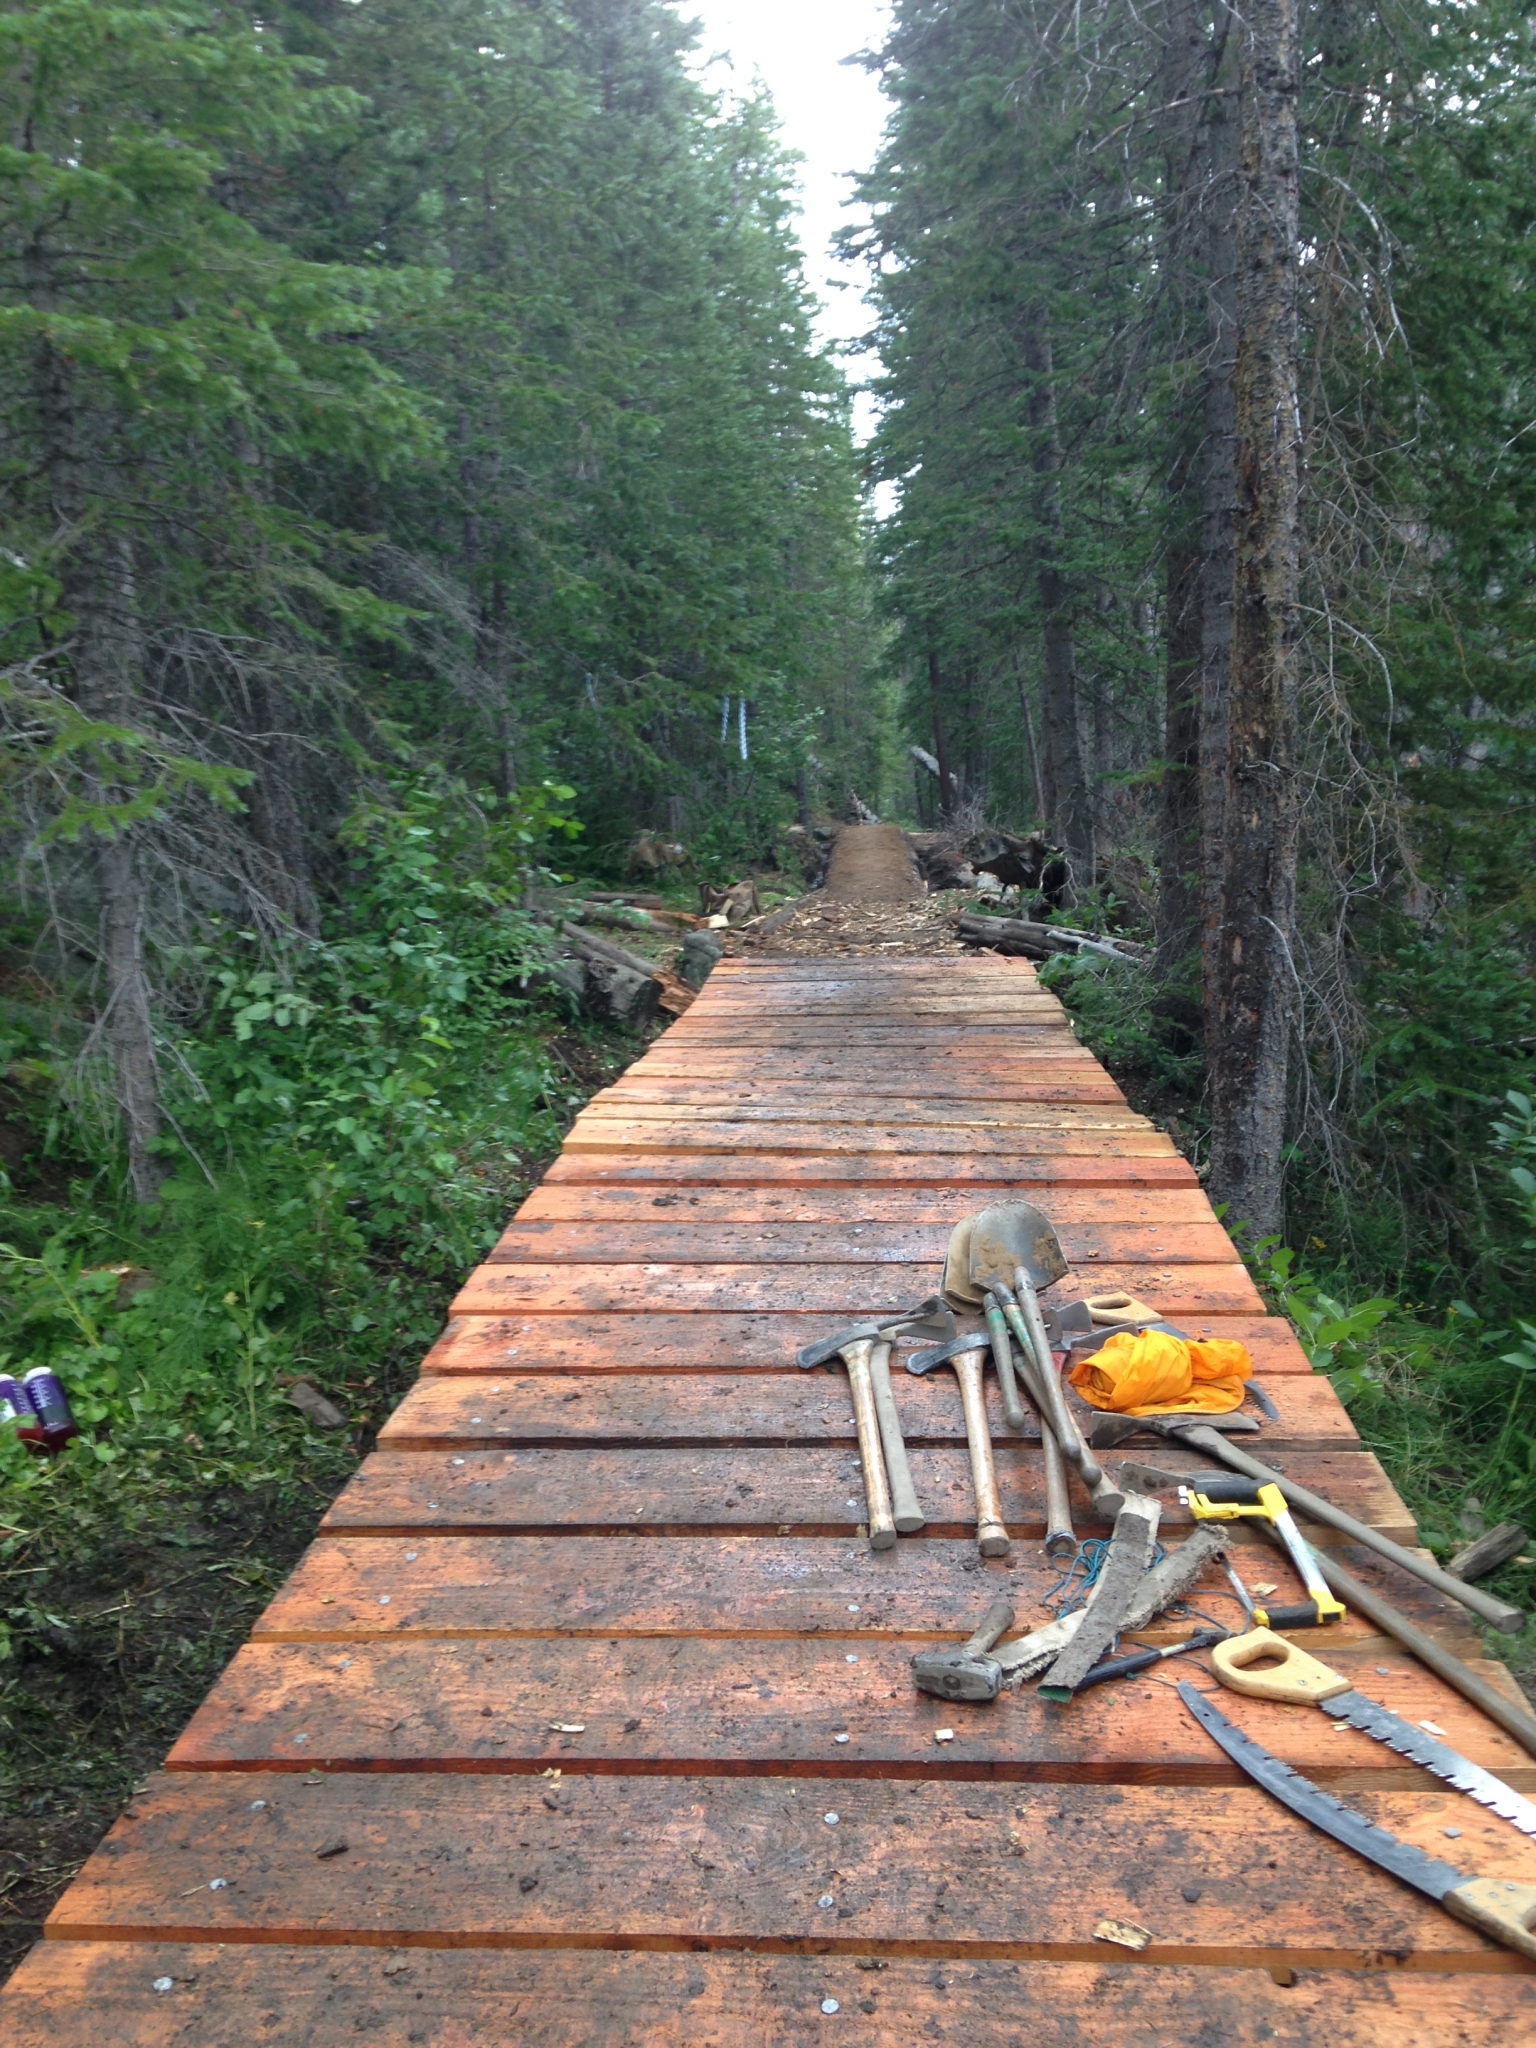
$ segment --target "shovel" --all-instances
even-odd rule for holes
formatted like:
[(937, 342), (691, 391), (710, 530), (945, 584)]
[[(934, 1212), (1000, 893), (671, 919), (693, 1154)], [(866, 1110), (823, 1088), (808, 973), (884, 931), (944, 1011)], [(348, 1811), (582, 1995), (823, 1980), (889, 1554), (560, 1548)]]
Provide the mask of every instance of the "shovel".
[(1040, 1210), (1026, 1202), (1012, 1202), (985, 1209), (972, 1220), (968, 1282), (978, 1302), (988, 1290), (1000, 1307), (1022, 1350), (1027, 1383), (1065, 1458), (1077, 1471), (1098, 1510), (1112, 1520), (1125, 1500), (1091, 1454), (1068, 1408), (1054, 1365), (1036, 1291), (1062, 1277), (1069, 1269), (1053, 1226)]

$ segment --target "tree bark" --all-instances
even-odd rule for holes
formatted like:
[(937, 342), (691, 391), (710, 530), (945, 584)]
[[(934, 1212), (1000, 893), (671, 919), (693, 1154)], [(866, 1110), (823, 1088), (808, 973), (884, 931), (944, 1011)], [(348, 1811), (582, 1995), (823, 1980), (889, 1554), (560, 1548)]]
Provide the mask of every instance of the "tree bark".
[[(1237, 122), (1230, 97), (1217, 90), (1208, 101), (1206, 152), (1210, 171), (1202, 203), (1207, 330), (1202, 443), (1201, 647), (1199, 789), (1200, 830), (1199, 873), (1202, 986), (1208, 993), (1217, 987), (1221, 914), (1227, 750), (1227, 711), (1232, 649), (1233, 539), (1236, 521), (1236, 430), (1233, 380), (1236, 343), (1237, 205)], [(1237, 43), (1231, 16), (1224, 9), (1218, 18), (1210, 75), (1216, 88), (1230, 72)]]
[(1043, 619), (1044, 674), (1042, 718), (1052, 770), (1053, 827), (1071, 869), (1071, 887), (1076, 891), (1092, 888), (1095, 877), (1092, 807), (1080, 721), (1071, 594), (1060, 563), (1063, 528), (1060, 483), (1063, 455), (1058, 428), (1051, 333), (1046, 309), (1036, 307), (1025, 332), (1024, 359), (1031, 378), (1027, 416), (1035, 437), (1035, 471), (1040, 484), (1038, 506), (1041, 534), (1038, 550), (1038, 590)]
[(1280, 1229), (1288, 1047), (1291, 1027), (1298, 801), (1295, 761), (1299, 494), (1297, 0), (1253, 0), (1246, 12), (1239, 175), (1237, 319), (1234, 385), (1237, 491), (1221, 916), (1214, 987), (1208, 992), (1207, 1054), (1212, 1120), (1212, 1186), (1237, 1223), (1248, 1222), (1264, 1233)]
[[(61, 597), (75, 624), (66, 648), (71, 695), (85, 719), (106, 725), (131, 726), (140, 662), (137, 590), (131, 547), (126, 537), (90, 520), (93, 503), (105, 497), (93, 472), (92, 421), (81, 418), (70, 364), (46, 341), (34, 357), (33, 390), (41, 427), (42, 461), (56, 530), (64, 539), (58, 555)], [(84, 771), (84, 795), (98, 816), (92, 825), (102, 930), (101, 959), (107, 990), (96, 1017), (111, 1053), (114, 1089), (135, 1196), (144, 1204), (157, 1201), (163, 1173), (150, 1149), (162, 1128), (150, 989), (144, 958), (145, 899), (130, 828), (112, 822), (111, 814), (131, 792), (112, 777), (110, 755), (104, 748)], [(37, 288), (39, 303), (47, 303), (51, 286), (45, 278)]]
[(161, 1131), (161, 1119), (150, 988), (143, 953), (144, 903), (132, 840), (122, 834), (101, 842), (97, 865), (102, 898), (104, 959), (108, 988), (104, 1020), (114, 1068), (115, 1091), (135, 1196), (144, 1205), (158, 1201), (163, 1173), (150, 1148)]
[(1173, 441), (1167, 484), (1165, 705), (1157, 915), (1157, 969), (1164, 977), (1175, 971), (1197, 945), (1199, 936), (1200, 806), (1199, 772), (1202, 644), (1201, 465), (1185, 399), (1195, 382), (1189, 371), (1199, 320), (1200, 259), (1203, 241), (1200, 202), (1208, 177), (1207, 129), (1201, 89), (1209, 48), (1201, 11), (1192, 0), (1168, 0), (1163, 26), (1162, 99), (1165, 109), (1163, 270), (1172, 361), (1182, 373), (1176, 378)]
[(959, 793), (949, 765), (947, 741), (940, 710), (943, 687), (939, 658), (936, 651), (930, 648), (928, 655), (928, 672), (931, 722), (934, 741), (934, 751), (938, 764), (939, 798), (941, 817), (949, 819), (958, 805)]

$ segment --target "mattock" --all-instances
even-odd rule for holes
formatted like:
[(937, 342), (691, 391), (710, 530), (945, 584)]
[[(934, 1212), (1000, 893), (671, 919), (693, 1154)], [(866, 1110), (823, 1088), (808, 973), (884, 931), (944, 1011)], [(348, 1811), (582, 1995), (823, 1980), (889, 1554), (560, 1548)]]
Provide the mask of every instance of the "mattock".
[(1006, 1556), (1010, 1546), (995, 1475), (983, 1383), (985, 1361), (990, 1351), (986, 1333), (961, 1334), (938, 1346), (914, 1353), (907, 1361), (907, 1372), (920, 1376), (941, 1363), (952, 1363), (959, 1381), (969, 1449), (975, 1504), (978, 1549), (983, 1558)]

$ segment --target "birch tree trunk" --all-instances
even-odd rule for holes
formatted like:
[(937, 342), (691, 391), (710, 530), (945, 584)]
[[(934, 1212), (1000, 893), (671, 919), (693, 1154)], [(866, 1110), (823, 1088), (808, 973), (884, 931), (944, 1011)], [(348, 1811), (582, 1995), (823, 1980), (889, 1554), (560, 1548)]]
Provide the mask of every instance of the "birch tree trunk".
[(1081, 727), (1075, 660), (1075, 640), (1069, 588), (1060, 565), (1063, 526), (1060, 486), (1063, 453), (1059, 437), (1049, 317), (1043, 307), (1034, 309), (1026, 334), (1024, 357), (1032, 378), (1027, 417), (1036, 437), (1035, 470), (1041, 484), (1038, 503), (1041, 532), (1038, 554), (1038, 588), (1043, 618), (1044, 663), (1042, 709), (1054, 812), (1051, 822), (1070, 865), (1073, 890), (1092, 888), (1095, 877), (1092, 807)]
[(1245, 15), (1238, 206), (1237, 328), (1234, 381), (1237, 513), (1234, 537), (1233, 631), (1228, 713), (1221, 917), (1208, 1005), (1207, 1055), (1212, 1122), (1212, 1189), (1236, 1221), (1276, 1231), (1282, 1219), (1282, 1165), (1292, 1004), (1298, 797), (1295, 766), (1299, 490), (1297, 0), (1253, 0)]

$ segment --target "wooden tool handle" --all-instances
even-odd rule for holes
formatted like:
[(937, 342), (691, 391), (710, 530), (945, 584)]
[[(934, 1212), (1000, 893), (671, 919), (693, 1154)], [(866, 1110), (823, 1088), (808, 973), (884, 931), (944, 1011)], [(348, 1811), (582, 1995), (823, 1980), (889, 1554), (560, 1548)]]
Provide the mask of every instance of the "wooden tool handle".
[[(1220, 1643), (1212, 1651), (1212, 1661), (1221, 1683), (1236, 1692), (1261, 1699), (1291, 1703), (1321, 1702), (1351, 1690), (1351, 1681), (1316, 1660), (1283, 1637), (1265, 1628), (1259, 1628)], [(1260, 1669), (1248, 1668), (1264, 1657), (1279, 1660)]]
[(1053, 1558), (1075, 1554), (1077, 1541), (1072, 1520), (1066, 1468), (1060, 1447), (1048, 1423), (1042, 1417), (1041, 1430), (1045, 1483), (1047, 1527), (1044, 1542), (1046, 1555)]
[(1440, 1902), (1452, 1915), (1526, 1956), (1536, 1960), (1536, 1885), (1475, 1877), (1447, 1892)]
[(963, 1647), (965, 1655), (981, 1656), (989, 1651), (1014, 1623), (1015, 1610), (1008, 1600), (1001, 1598), (992, 1604), (981, 1622)]
[(895, 1529), (902, 1534), (913, 1533), (923, 1528), (925, 1519), (916, 1495), (889, 1371), (892, 1344), (883, 1340), (872, 1345), (868, 1367), (873, 1399), (890, 1487)]
[(868, 1364), (874, 1341), (862, 1338), (847, 1345), (842, 1352), (848, 1372), (864, 1478), (868, 1518), (868, 1539), (871, 1549), (879, 1551), (895, 1546), (897, 1536)]
[(958, 1353), (952, 1361), (959, 1381), (969, 1448), (975, 1496), (978, 1550), (984, 1558), (1007, 1555), (1011, 1543), (1004, 1522), (995, 1474), (983, 1388), (983, 1350), (979, 1349)]

